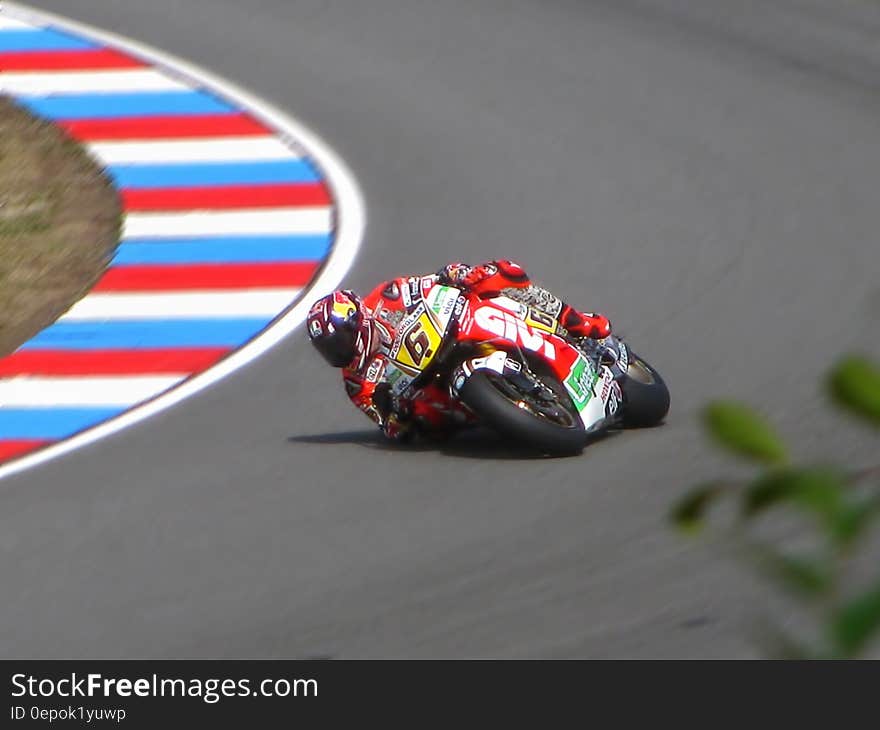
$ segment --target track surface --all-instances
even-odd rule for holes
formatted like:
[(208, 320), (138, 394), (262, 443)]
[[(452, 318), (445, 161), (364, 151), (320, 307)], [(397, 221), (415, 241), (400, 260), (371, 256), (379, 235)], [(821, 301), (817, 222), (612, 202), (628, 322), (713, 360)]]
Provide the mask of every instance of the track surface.
[(814, 382), (837, 351), (877, 340), (880, 204), (880, 5), (858, 0), (747, 2), (452, 0), (445, 3), (204, 0), (133, 2), (42, 0), (36, 4), (162, 47), (212, 69), (289, 110), (321, 133), (352, 166), (366, 194), (369, 220), (365, 245), (348, 284), (363, 289), (389, 274), (432, 269), (453, 258), (519, 257), (536, 277), (586, 308), (600, 309), (668, 377), (674, 406), (665, 428), (606, 439), (577, 460), (518, 460), (489, 437), (436, 452), (387, 450), (346, 403), (335, 373), (323, 370), (303, 339), (291, 338), (255, 364), (194, 399), (127, 432), (0, 484), (1, 655), (130, 657), (483, 656), (697, 657), (750, 656), (748, 586), (725, 558), (670, 534), (663, 513), (683, 487), (729, 466), (704, 448), (693, 416), (700, 403), (714, 395), (737, 395), (765, 408), (802, 454), (870, 457), (866, 437), (826, 415)]

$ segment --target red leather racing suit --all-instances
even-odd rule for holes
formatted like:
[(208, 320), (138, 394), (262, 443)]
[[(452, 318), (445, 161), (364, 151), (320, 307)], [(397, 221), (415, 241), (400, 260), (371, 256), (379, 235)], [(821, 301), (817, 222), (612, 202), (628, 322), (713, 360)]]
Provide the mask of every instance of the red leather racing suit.
[(502, 294), (537, 308), (554, 317), (574, 337), (606, 338), (611, 332), (610, 321), (602, 315), (577, 311), (546, 290), (533, 284), (522, 267), (514, 261), (498, 260), (472, 267), (459, 263), (449, 264), (437, 273), (399, 277), (382, 283), (363, 299), (364, 305), (372, 316), (373, 324), (371, 337), (379, 340), (368, 343), (363, 353), (342, 371), (346, 392), (355, 405), (379, 425), (387, 437), (398, 440), (410, 434), (415, 424), (424, 431), (443, 432), (455, 420), (448, 393), (430, 384), (406, 401), (392, 397), (390, 386), (385, 377), (389, 350), (395, 338), (397, 326), (403, 318), (417, 307), (423, 295), (436, 283), (452, 285), (485, 298)]

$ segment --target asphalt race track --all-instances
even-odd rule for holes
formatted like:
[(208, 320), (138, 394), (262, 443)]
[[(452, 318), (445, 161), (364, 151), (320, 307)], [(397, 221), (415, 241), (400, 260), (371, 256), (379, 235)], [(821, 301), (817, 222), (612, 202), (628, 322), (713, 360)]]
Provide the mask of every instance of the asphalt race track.
[(335, 372), (323, 369), (303, 338), (291, 337), (256, 363), (175, 408), (109, 439), (0, 483), (0, 655), (9, 657), (745, 657), (755, 655), (750, 639), (754, 586), (720, 553), (672, 534), (664, 522), (667, 506), (687, 485), (734, 467), (704, 446), (695, 412), (711, 396), (738, 396), (764, 409), (804, 457), (831, 455), (867, 465), (875, 440), (827, 412), (815, 381), (839, 352), (855, 348), (877, 353), (880, 307), (880, 5), (862, 0), (595, 0), (448, 0), (444, 3), (340, 0), (37, 0), (36, 5), (155, 45), (209, 68), (289, 111), (322, 135), (351, 166), (366, 196), (368, 224), (364, 246), (346, 283), (361, 290), (392, 274), (431, 270), (452, 259), (518, 258), (539, 279), (582, 307), (607, 312), (620, 332), (668, 378), (674, 405), (665, 427), (607, 438), (576, 459), (527, 460), (485, 435), (438, 450), (390, 450), (347, 403)]

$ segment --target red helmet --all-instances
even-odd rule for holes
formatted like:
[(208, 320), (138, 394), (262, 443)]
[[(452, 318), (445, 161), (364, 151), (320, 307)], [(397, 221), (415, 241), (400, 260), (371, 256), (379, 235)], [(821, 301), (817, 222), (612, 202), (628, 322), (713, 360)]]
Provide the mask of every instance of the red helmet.
[(344, 367), (353, 363), (355, 359), (363, 355), (370, 341), (370, 327), (368, 313), (360, 297), (350, 290), (339, 290), (325, 296), (315, 302), (312, 306), (307, 319), (307, 328), (311, 342), (332, 367)]

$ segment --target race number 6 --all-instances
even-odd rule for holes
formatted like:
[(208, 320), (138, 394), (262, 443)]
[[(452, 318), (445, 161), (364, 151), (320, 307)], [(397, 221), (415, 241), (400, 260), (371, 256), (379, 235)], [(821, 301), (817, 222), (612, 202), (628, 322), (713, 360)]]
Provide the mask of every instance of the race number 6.
[(420, 323), (404, 337), (403, 343), (414, 365), (418, 367), (424, 359), (432, 354), (430, 347), (430, 340), (422, 322), (418, 322)]

